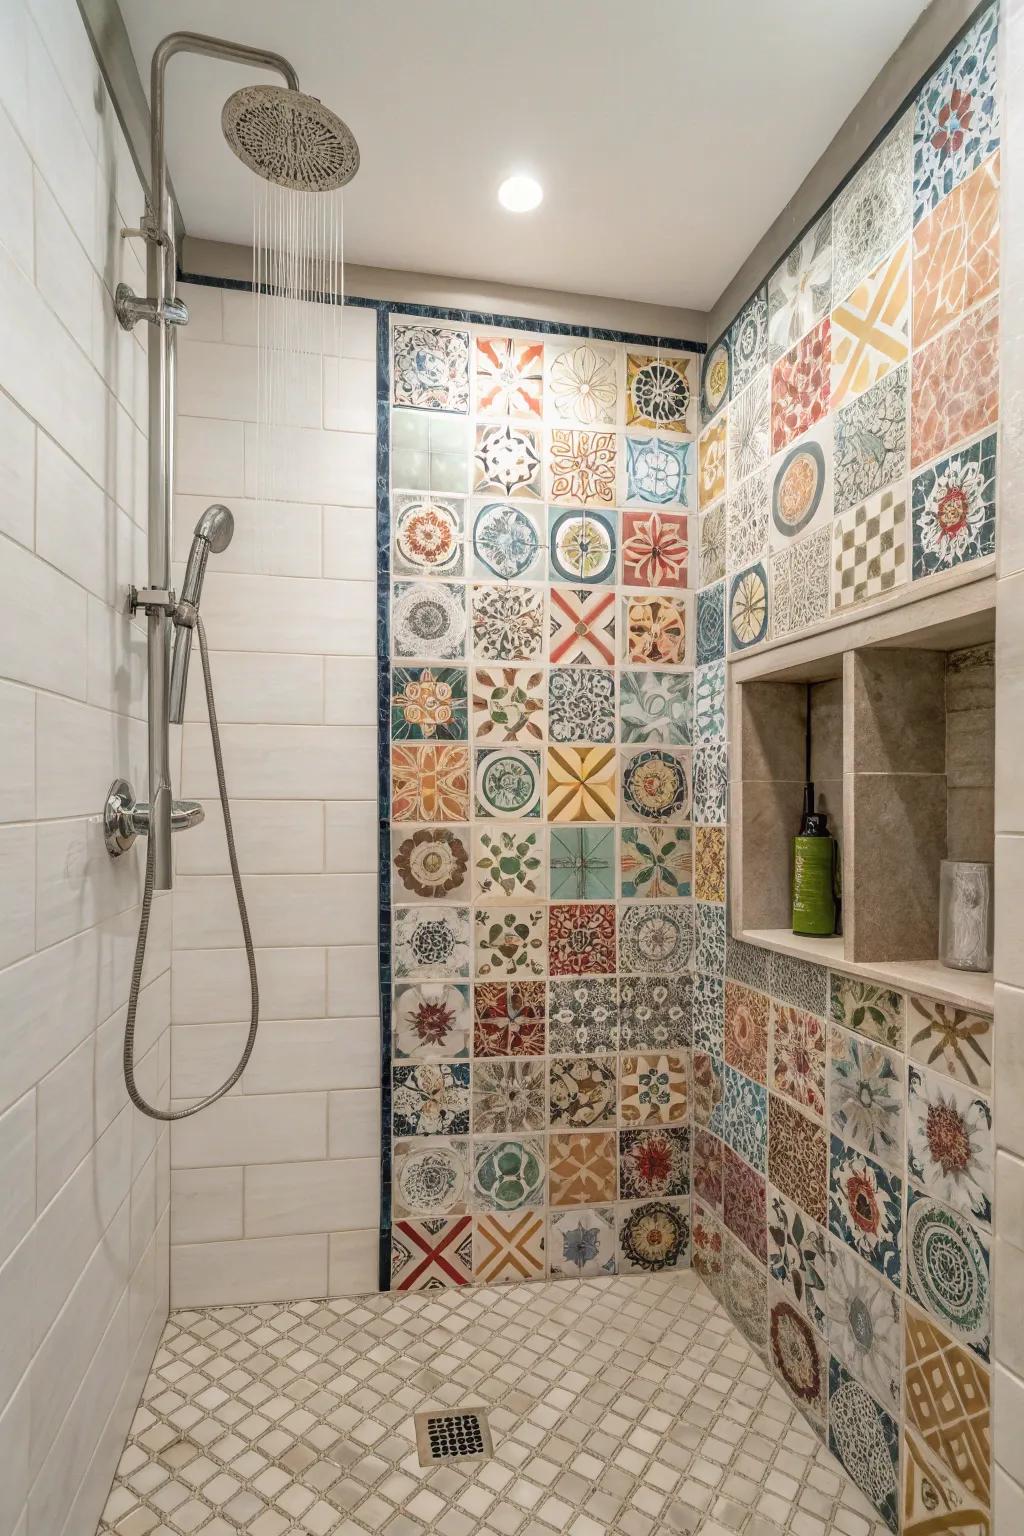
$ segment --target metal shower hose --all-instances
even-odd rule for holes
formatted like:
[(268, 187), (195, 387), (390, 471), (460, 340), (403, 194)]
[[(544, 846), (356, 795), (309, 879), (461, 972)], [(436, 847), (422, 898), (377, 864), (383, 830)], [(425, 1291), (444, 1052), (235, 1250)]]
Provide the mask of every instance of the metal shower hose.
[(197, 614), (196, 618), (214, 758), (232, 877), (249, 970), (251, 1005), (249, 1032), (240, 1060), (225, 1082), (212, 1093), (191, 1106), (175, 1110), (163, 1110), (147, 1103), (136, 1085), (134, 1054), (136, 1018), (152, 906), (153, 886), (154, 838), (148, 837), (144, 891), (128, 1001), (123, 1054), (124, 1077), (130, 1099), (141, 1112), (157, 1120), (174, 1121), (188, 1117), (213, 1104), (227, 1093), (240, 1078), (251, 1056), (259, 1025), (259, 991), (253, 944), (238, 864), (210, 670), (206, 636), (202, 618)]

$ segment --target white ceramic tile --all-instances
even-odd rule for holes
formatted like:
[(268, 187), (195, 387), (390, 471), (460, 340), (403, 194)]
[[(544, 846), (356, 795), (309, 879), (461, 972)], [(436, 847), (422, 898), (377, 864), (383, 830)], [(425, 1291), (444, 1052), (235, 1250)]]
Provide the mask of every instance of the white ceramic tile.
[[(34, 26), (29, 28), (28, 55), (30, 87), (31, 143), (34, 160), (79, 239), (91, 246), (95, 231), (95, 132), (90, 138), (76, 115), (39, 30)], [(95, 79), (95, 63), (86, 78)]]
[(64, 820), (41, 823), (37, 828), (36, 869), (37, 947), (41, 949), (137, 905), (141, 899), (146, 849), (138, 845), (116, 861), (106, 852), (102, 820), (96, 816), (88, 819)]
[[(222, 724), (313, 724), (322, 722), (324, 705), (323, 658), (318, 655), (280, 655), (257, 651), (211, 651), (210, 660), (218, 722)], [(195, 653), (189, 677), (185, 717), (187, 721), (206, 721), (205, 691), (199, 657)]]
[(32, 953), (35, 948), (35, 826), (31, 824), (12, 824), (0, 828), (0, 965), (8, 965)]
[(95, 1055), (94, 1038), (90, 1036), (50, 1073), (41, 1080), (37, 1088), (37, 1145), (36, 1166), (38, 1210), (43, 1210), (91, 1149), (94, 1133)]
[(245, 493), (243, 424), (239, 422), (209, 420), (179, 415), (176, 425), (176, 491), (186, 494), (205, 495), (213, 499), (224, 499)]
[[(231, 816), (240, 868), (243, 874), (320, 872), (324, 867), (324, 808), (320, 801), (238, 800), (232, 803)], [(229, 862), (220, 799), (202, 801), (207, 819), (176, 842), (176, 868), (180, 875), (229, 873)]]
[[(375, 437), (373, 433), (332, 432), (292, 427), (280, 429), (278, 437), (281, 472), (274, 488), (276, 494), (290, 499), (336, 505), (367, 506), (373, 503), (375, 491)], [(245, 489), (247, 495), (255, 495), (258, 469), (257, 432), (255, 424), (245, 423)]]
[(0, 1316), (5, 1321), (0, 1333), (0, 1404), (7, 1402), (16, 1387), (31, 1359), (35, 1343), (33, 1331), (33, 1305), (35, 1260), (34, 1235), (31, 1230), (0, 1267)]
[(98, 485), (65, 453), (44, 435), (40, 434), (37, 461), (37, 551), (45, 560), (103, 599), (113, 598), (115, 509)]
[[(31, 420), (6, 395), (0, 394), (0, 481), (4, 488), (0, 503), (0, 531), (28, 548), (32, 547), (34, 535), (35, 457), (35, 429)], [(0, 141), (0, 179), (3, 175), (3, 145)]]
[(381, 1106), (379, 1089), (354, 1088), (329, 1094), (328, 1107), (329, 1116), (328, 1151), (330, 1156), (336, 1158), (364, 1158), (372, 1156), (379, 1143)]
[(0, 241), (27, 275), (32, 277), (34, 256), (32, 163), (6, 112), (0, 109)]
[(997, 1226), (995, 1241), (994, 1263), (999, 1282), (995, 1289), (994, 1358), (1017, 1376), (1024, 1376), (1024, 1324), (1018, 1299), (1024, 1292), (1024, 1249), (1012, 1239), (1021, 1235), (1008, 1232), (1003, 1236)]
[(243, 1190), (243, 1171), (241, 1167), (180, 1169), (174, 1171), (171, 1178), (171, 1237), (176, 1244), (241, 1238), (243, 1234), (242, 1206)]
[[(249, 983), (245, 952), (234, 948), (226, 950), (184, 950), (174, 954), (172, 978), (173, 1017), (178, 1024), (245, 1020), (249, 1013)], [(322, 949), (305, 947), (289, 949), (260, 949), (256, 955), (260, 992), (261, 1016), (264, 1020), (321, 1017), (325, 1014), (325, 954)]]
[[(233, 345), (257, 348), (259, 301), (250, 290), (226, 289), (223, 293), (223, 340)], [(347, 352), (346, 326), (353, 309), (344, 308), (340, 327), (334, 323), (334, 315), (326, 324), (320, 325), (324, 313), (321, 306), (310, 306), (313, 312), (307, 320), (310, 335), (315, 335), (325, 355), (337, 355), (339, 348), (354, 356), (373, 356), (372, 331), (369, 352)], [(361, 338), (357, 335), (353, 343), (358, 349)], [(376, 315), (371, 311), (375, 328)], [(266, 325), (266, 312), (261, 324)], [(362, 346), (367, 344), (362, 337)]]
[(260, 1237), (369, 1227), (379, 1219), (379, 1158), (371, 1157), (361, 1160), (321, 1161), (302, 1164), (262, 1164), (246, 1168), (244, 1211), (246, 1237)]
[[(1024, 749), (1024, 589), (1024, 572), (1000, 581), (998, 588), (998, 621), (996, 631), (996, 704), (998, 732), (995, 772), (995, 815), (997, 832), (1024, 833), (1024, 793), (1019, 766)], [(1011, 523), (1022, 519), (1012, 516), (1016, 508), (1009, 502), (1006, 520)]]
[(105, 95), (98, 66), (85, 30), (69, 0), (30, 0), (29, 6), (47, 50), (70, 101), (88, 143), (95, 149)]
[(376, 394), (376, 368), (373, 360), (365, 359), (325, 357), (323, 361), (323, 425), (326, 430), (369, 433), (375, 432)]
[[(347, 938), (354, 942), (369, 942), (376, 934), (376, 878), (364, 875), (273, 875), (251, 875), (245, 881), (245, 895), (254, 941), (258, 946), (322, 945)], [(187, 876), (178, 880), (174, 916), (174, 948), (228, 948), (239, 936), (238, 917), (232, 881), (228, 876)]]
[(177, 293), (187, 306), (189, 314), (187, 333), (189, 341), (219, 341), (223, 339), (222, 289), (195, 283), (178, 284)]
[[(87, 682), (87, 699), (89, 703), (118, 714), (129, 714), (138, 719), (146, 718), (147, 662), (147, 642), (144, 628), (125, 613), (109, 606), (90, 595), (88, 601), (87, 627), (88, 667)], [(115, 513), (119, 526), (130, 531), (130, 540), (142, 539), (141, 532), (119, 511)]]
[(374, 583), (376, 579), (376, 511), (370, 508), (325, 506), (323, 510), (323, 573), (325, 577)]
[(329, 801), (324, 805), (326, 841), (326, 869), (342, 872), (358, 872), (375, 873), (378, 867), (377, 826), (377, 801)]
[[(367, 799), (376, 795), (376, 733), (370, 728), (281, 726), (271, 725), (227, 724), (220, 730), (229, 788), (238, 798), (294, 798), (297, 781), (301, 780), (306, 795), (311, 798)], [(182, 793), (204, 799), (218, 792), (207, 726), (196, 723), (187, 725), (183, 735)]]
[(0, 649), (7, 678), (83, 699), (86, 691), (86, 593), (63, 575), (15, 543), (5, 542), (0, 552)]
[(372, 725), (376, 722), (377, 677), (376, 661), (373, 657), (343, 658), (329, 656), (324, 659), (325, 673), (325, 722), (332, 725)]
[(194, 1306), (209, 1303), (225, 1304), (246, 1301), (269, 1301), (282, 1296), (326, 1295), (327, 1279), (327, 1235), (297, 1237), (256, 1239), (237, 1242), (176, 1245), (171, 1252), (171, 1298), (174, 1306)]
[(322, 1094), (280, 1094), (243, 1097), (230, 1094), (201, 1114), (172, 1124), (171, 1157), (173, 1168), (226, 1166), (264, 1161), (304, 1161), (326, 1156), (327, 1097)]
[(1019, 1158), (1024, 1158), (1024, 992), (1018, 988), (996, 983), (995, 993), (994, 1066), (994, 1126), (997, 1146), (1008, 1150)]
[[(315, 577), (321, 574), (321, 507), (306, 503), (265, 500), (259, 503), (236, 495), (230, 499), (235, 530), (228, 548), (214, 557), (208, 574), (231, 573)], [(195, 526), (210, 502), (210, 497), (177, 495), (175, 505), (174, 536), (174, 558), (183, 564), (187, 559)], [(210, 607), (208, 595), (204, 602), (204, 617)]]
[(94, 1029), (97, 1020), (96, 1005), (99, 971), (97, 932), (91, 931), (0, 971), (0, 1017), (4, 1025), (4, 1048), (0, 1055), (0, 1107), (6, 1108), (51, 1070)]
[(26, 820), (35, 814), (35, 695), (31, 690), (0, 680), (0, 795), (0, 821)]
[(376, 944), (327, 949), (327, 1009), (330, 1016), (347, 1017), (375, 1017), (378, 1013), (378, 976)]
[(0, 1116), (0, 1166), (5, 1171), (0, 1187), (0, 1262), (4, 1261), (21, 1242), (31, 1227), (35, 1216), (36, 1105), (34, 1092), (28, 1092)]
[(345, 305), (342, 316), (341, 345), (342, 355), (347, 358), (359, 358), (372, 360), (376, 359), (377, 335), (377, 313), (375, 309), (352, 305)]
[(1013, 1533), (1024, 1529), (1024, 1487), (1005, 1472), (1001, 1466), (997, 1465), (994, 1470), (993, 1485), (993, 1536), (1002, 1536), (1002, 1532)]
[(994, 889), (995, 903), (995, 942), (994, 973), (998, 980), (1019, 987), (1024, 987), (1024, 948), (1019, 941), (1019, 929), (1014, 916), (1024, 908), (1024, 835), (1004, 833), (996, 836)]
[(108, 711), (41, 693), (37, 701), (37, 814), (42, 818), (100, 815), (110, 784), (115, 777), (124, 777), (131, 781), (140, 797), (144, 794), (145, 764), (145, 727), (143, 721), (129, 721)]
[(94, 270), (84, 249), (38, 171), (34, 175), (35, 261), (35, 283), (39, 292), (84, 353), (92, 357)]
[(200, 341), (186, 326), (179, 337), (177, 351), (178, 373), (178, 411), (183, 416), (254, 422), (257, 418), (257, 391), (258, 379), (257, 356), (255, 349), (229, 345), (221, 341)]
[(329, 1261), (328, 1296), (359, 1296), (377, 1289), (380, 1239), (379, 1229), (375, 1227), (362, 1230), (333, 1233), (329, 1235)]
[(1005, 1473), (1018, 1482), (1024, 1484), (1024, 1438), (1020, 1431), (1024, 1418), (1024, 1380), (997, 1363), (992, 1373), (993, 1400), (994, 1458)]
[(211, 561), (205, 581), (203, 612), (211, 649), (326, 654), (352, 656), (370, 654), (375, 643), (375, 594), (371, 583), (238, 574), (222, 575)]
[[(379, 1026), (376, 1020), (329, 1019), (279, 1020), (261, 1018), (254, 1050), (239, 1084), (231, 1092), (254, 1095), (379, 1086)], [(229, 1074), (241, 1055), (248, 1029), (248, 1017), (239, 1022), (172, 1026), (172, 1092), (176, 1098), (201, 1097)]]
[(30, 1376), (26, 1375), (4, 1409), (0, 1411), (0, 1464), (4, 1469), (4, 1475), (0, 1480), (0, 1529), (14, 1531), (17, 1525), (21, 1531), (27, 1528), (21, 1524), (20, 1517), (29, 1493)]

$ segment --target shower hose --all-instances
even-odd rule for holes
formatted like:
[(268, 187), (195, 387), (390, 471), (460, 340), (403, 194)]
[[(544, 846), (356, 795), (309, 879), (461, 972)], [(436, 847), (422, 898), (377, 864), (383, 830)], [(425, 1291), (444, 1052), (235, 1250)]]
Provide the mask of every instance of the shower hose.
[(259, 1025), (259, 991), (253, 944), (238, 864), (212, 684), (206, 636), (202, 618), (197, 615), (196, 619), (219, 796), (222, 810), (232, 877), (249, 971), (251, 1004), (249, 1031), (240, 1060), (221, 1086), (198, 1102), (183, 1108), (163, 1110), (148, 1103), (137, 1086), (135, 1075), (135, 1027), (152, 905), (154, 876), (154, 841), (151, 835), (147, 840), (147, 859), (139, 927), (130, 985), (124, 1041), (123, 1061), (124, 1075), (128, 1095), (137, 1108), (151, 1118), (163, 1121), (181, 1120), (197, 1113), (221, 1099), (240, 1078), (251, 1057)]

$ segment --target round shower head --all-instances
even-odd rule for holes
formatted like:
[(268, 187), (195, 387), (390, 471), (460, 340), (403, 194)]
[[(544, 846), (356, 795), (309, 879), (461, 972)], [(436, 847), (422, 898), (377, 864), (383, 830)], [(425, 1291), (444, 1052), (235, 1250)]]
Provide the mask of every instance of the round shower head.
[(359, 170), (359, 147), (347, 124), (315, 98), (284, 87), (262, 84), (242, 87), (228, 98), (222, 111), (222, 129), (230, 147), (246, 166), (268, 181), (293, 190), (329, 191), (346, 185)]
[(234, 530), (234, 519), (230, 510), (222, 504), (212, 504), (201, 516), (195, 527), (194, 538), (204, 540), (215, 554), (221, 554), (230, 544)]

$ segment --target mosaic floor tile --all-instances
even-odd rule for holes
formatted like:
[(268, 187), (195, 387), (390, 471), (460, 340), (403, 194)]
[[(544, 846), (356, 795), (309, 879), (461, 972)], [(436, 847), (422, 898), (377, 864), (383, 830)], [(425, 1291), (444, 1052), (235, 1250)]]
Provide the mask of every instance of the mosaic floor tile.
[(670, 1126), (686, 1120), (689, 1101), (688, 1065), (684, 1056), (665, 1053), (640, 1055), (622, 1054), (620, 1068), (620, 1117), (624, 1125), (658, 1124)]
[(675, 441), (660, 434), (652, 436), (631, 436), (625, 439), (625, 506), (664, 506), (693, 507), (692, 483), (694, 468), (695, 446), (691, 441)]
[(828, 208), (793, 247), (768, 281), (769, 360), (773, 363), (787, 352), (830, 311), (832, 300), (832, 211)]
[(632, 666), (680, 666), (690, 663), (692, 656), (692, 593), (682, 592), (671, 595), (627, 596), (623, 602), (623, 640), (624, 660)]
[(907, 1421), (967, 1491), (987, 1504), (990, 1496), (991, 1435), (991, 1391), (989, 1374), (973, 1354), (965, 1350), (912, 1305), (908, 1303), (905, 1320), (905, 1389)]
[(619, 923), (619, 970), (641, 975), (679, 976), (689, 971), (693, 946), (693, 926), (692, 909), (688, 904), (645, 902), (622, 907)]
[(966, 1218), (911, 1188), (908, 1192), (905, 1252), (909, 1295), (957, 1341), (966, 1345), (987, 1362), (990, 1355), (991, 1321), (990, 1257), (987, 1242)]
[(616, 501), (617, 447), (615, 432), (585, 431), (556, 427), (549, 432), (548, 449), (547, 492), (549, 502), (581, 506), (612, 507)]
[(555, 742), (575, 742), (604, 743), (614, 741), (616, 729), (615, 675), (613, 671), (591, 667), (570, 667), (566, 666), (552, 671), (549, 678), (548, 699), (548, 726), (550, 739)]
[(427, 906), (395, 908), (393, 962), (395, 977), (402, 979), (416, 977), (433, 978), (468, 977), (470, 972), (470, 913), (467, 907)]
[[(835, 409), (846, 401), (862, 393), (895, 367), (904, 362), (909, 354), (908, 332), (910, 313), (910, 241), (905, 239), (832, 310), (832, 338), (831, 408)], [(914, 344), (920, 342), (915, 309)], [(916, 239), (915, 235), (915, 289), (917, 282)]]
[(507, 581), (538, 578), (544, 576), (546, 540), (543, 509), (527, 504), (494, 500), (477, 503), (473, 514), (472, 541), (475, 575)]
[(905, 1429), (903, 1436), (903, 1536), (928, 1536), (938, 1528), (954, 1536), (989, 1536), (991, 1529), (989, 1510), (981, 1501), (967, 1493), (938, 1458), (911, 1432)]
[(474, 1000), (473, 1053), (475, 1057), (535, 1056), (544, 1054), (546, 1000), (544, 982), (477, 983), (473, 989)]
[(474, 655), (479, 661), (509, 661), (538, 659), (543, 653), (545, 628), (544, 593), (541, 588), (508, 584), (504, 585), (477, 585), (472, 588), (472, 631)]
[(726, 1228), (741, 1241), (762, 1267), (767, 1265), (766, 1192), (764, 1176), (744, 1162), (728, 1144), (723, 1144), (723, 1217)]
[(633, 1206), (619, 1208), (619, 1246), (618, 1267), (620, 1274), (651, 1273), (688, 1264), (690, 1235), (689, 1204), (683, 1201), (656, 1200)]
[(552, 1054), (584, 1055), (595, 1052), (615, 1052), (618, 1048), (618, 985), (613, 978), (578, 977), (571, 980), (552, 980), (549, 991), (549, 1049)]
[(472, 1280), (472, 1223), (469, 1215), (453, 1219), (430, 1218), (419, 1221), (397, 1221), (392, 1228), (391, 1282), (395, 1290), (434, 1290), (469, 1284)]
[(998, 300), (993, 298), (915, 352), (911, 396), (911, 468), (918, 469), (962, 442), (994, 426), (998, 415)]
[(685, 750), (658, 747), (622, 752), (622, 818), (634, 818), (649, 822), (678, 824), (689, 820), (691, 809), (691, 754)]
[(620, 835), (621, 894), (625, 898), (643, 898), (660, 899), (690, 896), (692, 883), (692, 853), (689, 827), (622, 827)]
[(842, 1240), (889, 1280), (898, 1285), (901, 1271), (902, 1180), (884, 1169), (872, 1159), (858, 1152), (834, 1135), (830, 1139), (829, 1228), (833, 1236)]
[(874, 493), (902, 480), (906, 473), (908, 446), (909, 377), (907, 365), (900, 365), (851, 402), (839, 408), (834, 417), (834, 510), (837, 515), (858, 504)]
[[(747, 649), (767, 639), (769, 629), (769, 606), (768, 579), (764, 563), (758, 562), (732, 576), (729, 585), (729, 653)], [(773, 576), (776, 568), (773, 561)]]
[(797, 633), (808, 626), (822, 622), (828, 617), (831, 581), (831, 528), (826, 525), (778, 554), (772, 556), (770, 576), (771, 586), (771, 638), (778, 639)]
[(910, 1063), (907, 1076), (907, 1162), (909, 1177), (931, 1194), (972, 1219), (988, 1226), (992, 1215), (993, 1152), (991, 1103), (968, 1088)]
[(615, 867), (615, 833), (610, 829), (585, 826), (551, 828), (549, 836), (549, 863), (552, 900), (576, 899), (581, 900), (614, 899), (616, 892)]
[(494, 494), (509, 498), (519, 498), (538, 501), (543, 500), (541, 432), (510, 424), (494, 425), (479, 424), (476, 429), (473, 469), (473, 489), (476, 494)]
[(691, 1266), (715, 1297), (721, 1300), (724, 1287), (723, 1264), (723, 1237), (721, 1224), (711, 1213), (694, 1200), (692, 1207), (691, 1232)]
[(726, 1062), (751, 1079), (763, 1085), (766, 1081), (769, 1032), (769, 998), (734, 981), (726, 981), (724, 985), (724, 1053)]
[(854, 288), (911, 229), (912, 147), (913, 113), (908, 111), (876, 148), (839, 194), (833, 205), (833, 304), (845, 298)]
[(827, 316), (772, 366), (771, 391), (771, 452), (777, 453), (806, 432), (828, 413), (831, 363), (831, 323)]
[(871, 1268), (840, 1244), (830, 1245), (827, 1281), (828, 1317), (827, 1332), (831, 1349), (850, 1373), (894, 1416), (899, 1416), (901, 1400), (901, 1306), (899, 1294)]
[(546, 349), (546, 400), (558, 419), (570, 424), (588, 428), (615, 423), (618, 392), (616, 378), (617, 350), (588, 342), (560, 339), (548, 343)]
[(725, 411), (701, 433), (698, 443), (698, 505), (702, 512), (725, 494), (727, 487), (727, 444), (728, 412)]
[(914, 234), (913, 334), (915, 346), (920, 347), (973, 306), (997, 290), (999, 278), (999, 155), (995, 155), (961, 184), (915, 227)]
[(824, 1337), (828, 1335), (828, 1315), (826, 1309), (826, 1288), (828, 1269), (828, 1251), (826, 1234), (820, 1226), (776, 1190), (769, 1188), (767, 1194), (768, 1269), (779, 1293), (785, 1295)]
[(487, 826), (477, 827), (474, 832), (473, 890), (475, 899), (494, 901), (532, 901), (545, 896), (547, 885), (545, 874), (543, 830), (519, 823), (511, 827)]
[(482, 1216), (476, 1221), (474, 1229), (474, 1278), (484, 1284), (516, 1284), (526, 1281), (543, 1279), (545, 1272), (545, 1226), (543, 1214), (531, 1211), (510, 1214), (498, 1213)]
[(394, 525), (394, 571), (399, 574), (416, 576), (429, 575), (457, 577), (464, 573), (465, 498), (454, 496), (397, 494), (392, 499), (392, 513)]
[(695, 401), (694, 377), (695, 359), (691, 357), (674, 357), (626, 351), (626, 399), (625, 424), (627, 428), (643, 427), (674, 434), (690, 434), (695, 423), (692, 408)]
[(723, 1260), (723, 1301), (736, 1325), (755, 1349), (765, 1353), (768, 1343), (768, 1308), (766, 1268), (752, 1260), (742, 1243), (726, 1230), (722, 1232)]
[(624, 1050), (679, 1050), (690, 1046), (692, 1035), (692, 977), (685, 973), (674, 975), (643, 975), (621, 976), (619, 983), (619, 1049)]
[(768, 360), (768, 305), (766, 288), (762, 288), (749, 299), (730, 329), (729, 337), (732, 362), (732, 383), (731, 396), (734, 403), (750, 380), (763, 370)]
[(829, 1036), (829, 1097), (831, 1130), (835, 1135), (869, 1153), (885, 1165), (897, 1171), (902, 1169), (904, 1153), (903, 1058), (880, 1045), (833, 1026)]
[(475, 1065), (472, 1075), (471, 1127), (474, 1134), (507, 1134), (546, 1129), (547, 1120), (546, 1099), (546, 1075), (543, 1062), (520, 1059), (505, 1061), (482, 1061)]
[(465, 653), (467, 625), (464, 587), (432, 581), (428, 582), (398, 582), (394, 584), (391, 617), (394, 654), (398, 657), (418, 657), (435, 660), (461, 659)]
[(829, 418), (815, 426), (773, 459), (771, 469), (769, 540), (772, 549), (783, 549), (814, 530), (831, 524), (833, 509), (833, 421)]
[(995, 553), (996, 439), (993, 435), (942, 460), (914, 478), (912, 522), (913, 544), (912, 572), (914, 580)]
[(542, 1205), (545, 1183), (545, 1144), (543, 1138), (532, 1137), (519, 1140), (473, 1141), (473, 1202), (476, 1209), (482, 1211), (510, 1211), (525, 1207), (533, 1208)]
[(698, 747), (693, 756), (693, 812), (695, 821), (704, 824), (724, 824), (726, 820), (728, 781), (728, 770), (726, 746), (724, 742)]
[(909, 1025), (907, 1047), (908, 1055), (923, 1066), (945, 1074), (973, 1088), (988, 1092), (992, 1085), (993, 1017), (937, 1000), (911, 994), (908, 1000)]
[(699, 541), (699, 574), (698, 587), (707, 586), (723, 578), (726, 573), (727, 543), (727, 504), (724, 498), (711, 509), (699, 517), (698, 537)]
[(722, 659), (706, 665), (698, 666), (695, 673), (694, 721), (695, 738), (699, 742), (723, 740), (725, 732), (725, 664)]
[(561, 1207), (606, 1203), (616, 1200), (616, 1135), (614, 1131), (581, 1133), (552, 1133), (549, 1138), (549, 1189), (551, 1205)]
[(842, 1463), (856, 1484), (869, 1498), (894, 1532), (898, 1529), (899, 1488), (898, 1484), (899, 1432), (895, 1421), (833, 1356), (829, 1362), (829, 1398), (828, 1413), (829, 1447)]
[(649, 588), (686, 586), (688, 582), (688, 519), (683, 515), (660, 512), (626, 511), (622, 515), (622, 581), (627, 586)]
[(823, 1118), (825, 1107), (826, 1026), (819, 1018), (800, 1009), (772, 1002), (772, 1087), (792, 1100), (817, 1119)]
[(468, 895), (470, 857), (468, 827), (432, 827), (394, 830), (391, 837), (393, 894), (398, 902), (412, 898), (444, 900)]
[(506, 744), (522, 744), (541, 743), (545, 734), (545, 677), (542, 671), (529, 668), (493, 667), (476, 669), (473, 674), (473, 733), (476, 740)]
[(400, 1141), (395, 1144), (393, 1176), (393, 1195), (396, 1215), (417, 1217), (431, 1214), (448, 1215), (464, 1213), (467, 1209), (468, 1191), (468, 1142), (455, 1140), (421, 1141)]
[(552, 1060), (549, 1064), (550, 1123), (553, 1128), (561, 1126), (584, 1129), (595, 1125), (614, 1124), (616, 1117), (616, 1063), (614, 1058), (590, 1055), (581, 1057)]
[(642, 743), (672, 745), (690, 745), (693, 731), (693, 674), (680, 672), (641, 671), (621, 672), (619, 678), (619, 729), (623, 744)]
[[(693, 1002), (693, 1041), (698, 1048), (710, 1051), (719, 1056), (724, 1056), (725, 1004), (723, 983), (720, 977), (698, 974), (694, 977)], [(698, 921), (702, 910), (698, 908)]]
[(714, 345), (709, 347), (702, 361), (701, 372), (701, 408), (702, 418), (705, 423), (709, 422), (729, 398), (731, 386), (732, 362), (728, 336), (723, 336)]
[(692, 1173), (693, 1191), (713, 1211), (721, 1215), (723, 1207), (723, 1145), (719, 1138), (707, 1131), (694, 1131), (693, 1144)]
[(906, 483), (902, 481), (898, 486), (876, 494), (835, 519), (832, 525), (832, 612), (839, 613), (860, 603), (884, 596), (908, 580), (910, 565), (908, 549), (909, 500)]
[(474, 920), (475, 975), (480, 979), (519, 978), (543, 975), (547, 968), (548, 910), (544, 906), (507, 908), (497, 907), (475, 908)]
[(392, 404), (466, 413), (469, 408), (469, 331), (396, 322), (392, 330)]
[(727, 937), (726, 932), (726, 916), (724, 906), (697, 901), (695, 905), (695, 968), (705, 975), (719, 977), (724, 976)]
[(560, 903), (550, 905), (548, 927), (548, 970), (551, 977), (602, 974), (614, 974), (616, 967), (616, 909), (614, 903)]
[(731, 573), (766, 559), (769, 537), (770, 505), (770, 488), (769, 471), (765, 469), (754, 474), (730, 494), (726, 502), (727, 537), (726, 568)]
[(764, 368), (732, 402), (728, 415), (728, 484), (733, 495), (747, 478), (767, 465), (770, 449), (770, 373)]
[(710, 663), (722, 661), (725, 655), (725, 582), (720, 582), (697, 593), (696, 610), (696, 665), (700, 667)]
[(884, 1045), (900, 1051), (904, 1050), (904, 998), (901, 992), (832, 971), (829, 977), (829, 1014), (832, 1020)]
[(768, 1177), (772, 1185), (824, 1227), (828, 1220), (828, 1144), (824, 1129), (778, 1095), (771, 1093), (769, 1099)]
[(768, 1291), (769, 1313), (769, 1340), (771, 1357), (780, 1380), (820, 1434), (824, 1435), (827, 1411), (828, 1351), (820, 1337), (785, 1293), (771, 1284)]
[(999, 100), (996, 85), (998, 6), (993, 5), (986, 10), (940, 64), (918, 94), (914, 118), (913, 202), (915, 223), (920, 220), (999, 147)]
[(610, 822), (616, 820), (616, 764), (614, 748), (596, 747), (550, 747), (547, 756), (547, 802), (548, 820), (555, 822)]
[(625, 1130), (619, 1132), (619, 1199), (651, 1199), (657, 1196), (683, 1196), (690, 1193), (690, 1153), (688, 1128), (658, 1128), (653, 1129)]
[(466, 746), (425, 744), (413, 746), (393, 746), (391, 750), (391, 815), (393, 822), (465, 822), (469, 814), (469, 752)]
[(470, 1024), (469, 987), (443, 982), (422, 982), (416, 985), (396, 985), (394, 1004), (394, 1040), (396, 1057), (420, 1061), (450, 1060), (469, 1056)]
[(470, 1125), (469, 1100), (470, 1069), (468, 1064), (454, 1063), (406, 1066), (396, 1065), (393, 1069), (393, 1133), (396, 1138), (407, 1136), (468, 1135)]
[(768, 1133), (767, 1116), (767, 1096), (765, 1088), (726, 1063), (724, 1071), (724, 1139), (728, 1146), (761, 1174), (765, 1172)]
[(617, 1239), (614, 1209), (610, 1206), (592, 1206), (585, 1209), (553, 1211), (549, 1217), (548, 1241), (550, 1273), (552, 1277), (578, 1278), (614, 1274), (617, 1266)]
[(549, 537), (549, 552), (552, 581), (613, 583), (616, 577), (618, 538), (615, 513), (578, 509), (559, 511), (553, 509)]
[(535, 749), (511, 748), (477, 749), (475, 754), (474, 795), (475, 812), (478, 817), (505, 820), (539, 819), (541, 810), (542, 785), (541, 772), (541, 753)]
[(616, 658), (616, 597), (612, 592), (555, 586), (550, 591), (550, 660), (553, 665), (580, 665), (613, 666)]
[(481, 415), (499, 419), (509, 417), (540, 421), (543, 416), (543, 344), (535, 341), (522, 341), (510, 334), (476, 337), (475, 365), (476, 410)]

